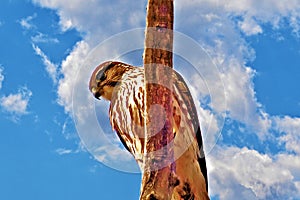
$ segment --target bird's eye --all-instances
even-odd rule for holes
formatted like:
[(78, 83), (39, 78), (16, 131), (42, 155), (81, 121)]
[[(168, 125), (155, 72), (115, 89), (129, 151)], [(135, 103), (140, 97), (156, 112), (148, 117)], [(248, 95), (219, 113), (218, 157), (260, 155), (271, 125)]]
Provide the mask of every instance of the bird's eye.
[(102, 70), (98, 72), (96, 76), (96, 81), (101, 82), (105, 80), (106, 78), (106, 74), (105, 76), (104, 70), (103, 72)]

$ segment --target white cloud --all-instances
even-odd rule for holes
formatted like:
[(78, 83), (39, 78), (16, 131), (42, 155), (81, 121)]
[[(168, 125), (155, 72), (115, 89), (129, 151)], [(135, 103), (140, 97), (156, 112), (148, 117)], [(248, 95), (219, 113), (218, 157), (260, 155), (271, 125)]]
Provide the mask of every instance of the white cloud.
[(37, 14), (35, 13), (31, 16), (29, 16), (25, 18), (23, 18), (17, 22), (23, 27), (23, 28), (28, 30), (29, 29), (35, 28), (35, 25), (32, 24), (32, 20), (37, 17)]
[(85, 152), (84, 146), (83, 146), (82, 142), (79, 142), (76, 148), (73, 149), (69, 148), (58, 148), (55, 150), (55, 154), (56, 153), (59, 155), (64, 155), (75, 154), (83, 152)]
[[(10, 114), (11, 119), (16, 122), (19, 118), (20, 116), (28, 114), (28, 107), (29, 101), (32, 95), (32, 93), (27, 87), (23, 87), (18, 90), (18, 92), (14, 94), (10, 94), (6, 96), (4, 95), (0, 97), (0, 109), (4, 112)], [(4, 80), (4, 76), (3, 73), (4, 69), (0, 64), (0, 91), (2, 88), (2, 84)]]
[(285, 116), (283, 117), (274, 117), (275, 126), (274, 129), (278, 129), (276, 130), (282, 133), (284, 133), (279, 137), (279, 141), (285, 144), (286, 149), (295, 153), (298, 155), (300, 155), (300, 129), (300, 118), (293, 118), (289, 116)]
[(52, 38), (50, 37), (46, 34), (45, 34), (38, 32), (37, 34), (31, 37), (32, 42), (35, 43), (59, 43), (59, 40), (56, 38)]
[[(199, 28), (205, 27), (202, 32), (215, 30), (211, 26), (206, 24), (207, 23), (201, 19), (206, 19), (210, 23), (215, 25), (217, 30), (219, 26), (224, 26), (230, 29), (228, 25), (232, 26), (234, 24), (229, 24), (225, 23), (227, 19), (233, 19), (238, 22), (237, 24), (241, 31), (248, 35), (258, 34), (264, 32), (260, 24), (270, 24), (276, 29), (281, 27), (286, 21), (296, 35), (299, 36), (299, 31), (300, 5), (298, 0), (292, 0), (287, 3), (286, 1), (279, 1), (267, 0), (263, 1), (255, 0), (245, 0), (237, 1), (231, 0), (227, 1), (213, 0), (204, 0), (198, 1), (188, 0), (186, 1), (176, 1), (175, 6), (177, 18), (177, 23), (186, 23), (186, 26), (192, 27), (191, 30), (195, 31), (198, 28), (194, 26), (189, 26), (191, 22), (193, 24), (200, 19), (202, 24)], [(215, 24), (215, 23), (217, 19), (221, 19), (223, 23)], [(188, 15), (189, 23), (185, 20)], [(188, 12), (193, 9), (195, 12)], [(219, 32), (217, 33), (221, 34), (224, 32)], [(187, 16), (180, 16), (182, 15), (187, 15)], [(209, 17), (213, 15), (213, 18)]]
[(42, 60), (44, 65), (45, 65), (47, 73), (48, 73), (54, 84), (58, 83), (57, 82), (58, 76), (59, 73), (58, 72), (58, 65), (55, 64), (51, 62), (47, 56), (45, 54), (39, 47), (34, 44), (32, 44), (32, 46), (36, 54), (41, 57)]
[(4, 80), (3, 70), (4, 70), (2, 66), (0, 64), (0, 91), (2, 87), (2, 84)]
[[(78, 72), (81, 67), (85, 67), (86, 63), (84, 62), (87, 55), (90, 50), (90, 49), (87, 43), (83, 41), (77, 43), (73, 50), (67, 58), (62, 62), (61, 69), (61, 73), (63, 74), (63, 78), (59, 80), (58, 90), (58, 94), (59, 100), (58, 99), (59, 104), (63, 106), (64, 107), (66, 112), (71, 112), (72, 106), (73, 87), (76, 85), (79, 77), (81, 81), (81, 76), (85, 76), (85, 78), (87, 78), (87, 74), (78, 74)], [(83, 82), (84, 85), (80, 85), (82, 86), (74, 91), (81, 92), (83, 93), (82, 98), (84, 99), (87, 97), (83, 94), (86, 94), (88, 86), (87, 87), (87, 82)]]
[(249, 18), (245, 18), (244, 20), (238, 23), (241, 29), (247, 36), (254, 35), (258, 34), (263, 32), (261, 26), (256, 23), (254, 19), (250, 18), (249, 20)]
[[(283, 162), (290, 160), (286, 155), (280, 157), (279, 161), (276, 160), (265, 154), (261, 154), (254, 150), (250, 150), (246, 148), (228, 147), (219, 147), (213, 152), (215, 155), (209, 159), (210, 167), (208, 168), (211, 182), (210, 187), (213, 195), (220, 195), (220, 199), (224, 200), (231, 199), (288, 199), (292, 197), (299, 197), (299, 192), (297, 188), (297, 179), (295, 179), (295, 172), (300, 169), (296, 162), (289, 167)], [(295, 158), (299, 161), (299, 157)]]
[[(131, 27), (138, 27), (143, 25), (144, 19), (145, 1), (134, 2), (118, 0), (113, 3), (109, 1), (95, 1), (91, 0), (87, 1), (77, 0), (67, 0), (63, 1), (57, 0), (33, 0), (34, 3), (41, 5), (41, 6), (58, 10), (58, 12), (60, 19), (60, 24), (63, 31), (73, 28), (75, 28), (81, 32), (86, 33), (88, 38), (90, 35), (92, 40), (102, 40), (107, 37), (108, 37), (113, 33), (117, 33), (123, 30), (126, 30)], [(94, 12), (96, 8), (98, 12)], [(100, 33), (96, 36), (95, 33)]]
[(295, 15), (291, 16), (290, 21), (290, 23), (293, 28), (293, 32), (299, 39), (300, 35), (300, 21), (299, 23), (300, 15), (298, 11), (297, 15)]
[(10, 94), (7, 96), (5, 96), (1, 97), (0, 102), (0, 104), (3, 110), (14, 115), (18, 116), (23, 115), (28, 113), (27, 108), (28, 110), (28, 105), (31, 95), (32, 97), (32, 92), (28, 89), (29, 88), (23, 87), (15, 94)]
[[(248, 130), (257, 134), (260, 139), (266, 139), (269, 135), (269, 130), (272, 124), (270, 117), (263, 109), (261, 104), (257, 101), (253, 81), (256, 72), (244, 64), (255, 60), (255, 52), (247, 43), (238, 30), (240, 30), (248, 35), (258, 34), (264, 32), (260, 25), (263, 23), (270, 23), (276, 26), (276, 20), (282, 20), (288, 13), (281, 11), (285, 9), (273, 9), (269, 12), (259, 12), (255, 10), (257, 6), (260, 7), (261, 2), (249, 1), (241, 3), (234, 1), (204, 1), (177, 1), (175, 6), (177, 18), (175, 18), (176, 28), (198, 40), (204, 47), (207, 52), (211, 55), (213, 60), (218, 66), (224, 85), (227, 106), (225, 110), (230, 118), (236, 120), (245, 124)], [(216, 85), (217, 81), (211, 78), (207, 83), (210, 88), (209, 94), (220, 98), (214, 99), (216, 103), (212, 106), (215, 110), (222, 111), (218, 106), (224, 100), (219, 89)], [(261, 20), (266, 13), (272, 16)], [(290, 7), (291, 10), (296, 10), (300, 8), (294, 7)], [(195, 9), (195, 13), (190, 11)]]
[(107, 162), (106, 158), (107, 159), (111, 159), (112, 158), (114, 160), (122, 160), (122, 162), (127, 162), (132, 159), (132, 155), (126, 150), (119, 149), (117, 148), (113, 148), (112, 145), (107, 145), (109, 146), (103, 146), (96, 149), (95, 151), (99, 153), (98, 154), (97, 158), (98, 160), (103, 162)]
[(228, 114), (230, 118), (236, 120), (245, 124), (253, 131), (258, 135), (260, 139), (265, 139), (268, 134), (271, 127), (271, 120), (269, 116), (262, 108), (261, 104), (257, 100), (255, 94), (253, 82), (253, 78), (255, 74), (254, 70), (248, 67), (242, 65), (237, 59), (233, 58), (228, 63), (228, 69), (226, 69), (222, 75), (223, 80), (225, 84), (225, 89), (227, 106)]
[(70, 154), (73, 153), (73, 150), (64, 148), (59, 148), (55, 150), (56, 153), (60, 155)]
[[(288, 20), (291, 27), (296, 30), (299, 25), (299, 21), (295, 23), (295, 19), (299, 19), (299, 12), (300, 8), (299, 1), (295, 0), (292, 0), (288, 2), (282, 1), (276, 1), (268, 0), (264, 1), (254, 0), (243, 0), (238, 2), (234, 1), (218, 1), (218, 4), (226, 9), (228, 13), (232, 13), (236, 16), (241, 16), (244, 20), (255, 19), (259, 22), (266, 23), (271, 23), (275, 28), (280, 26), (281, 20), (286, 19)], [(250, 20), (247, 26), (256, 23)], [(258, 27), (254, 25), (257, 29)]]
[(285, 167), (283, 168), (290, 170), (294, 176), (294, 178), (298, 180), (299, 182), (300, 176), (300, 156), (298, 155), (286, 154), (280, 153), (282, 154), (277, 155), (277, 160), (276, 162), (281, 165)]

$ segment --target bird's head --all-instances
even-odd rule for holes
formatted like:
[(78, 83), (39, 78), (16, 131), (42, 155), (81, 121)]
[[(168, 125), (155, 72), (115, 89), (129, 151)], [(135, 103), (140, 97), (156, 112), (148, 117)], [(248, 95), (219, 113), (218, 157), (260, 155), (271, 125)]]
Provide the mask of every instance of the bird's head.
[(116, 85), (121, 82), (122, 76), (129, 66), (125, 64), (124, 63), (111, 61), (108, 61), (103, 63), (96, 67), (97, 68), (93, 71), (89, 84), (89, 88), (92, 93), (94, 97), (100, 100), (100, 96), (107, 100), (111, 100), (112, 96), (114, 90)]

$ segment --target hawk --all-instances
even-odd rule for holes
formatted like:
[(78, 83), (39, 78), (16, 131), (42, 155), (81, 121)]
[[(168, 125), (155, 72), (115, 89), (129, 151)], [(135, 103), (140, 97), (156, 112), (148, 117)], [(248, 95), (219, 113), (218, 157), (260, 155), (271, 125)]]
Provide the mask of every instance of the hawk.
[[(121, 62), (113, 61), (108, 61), (99, 65), (92, 73), (89, 84), (89, 88), (96, 99), (104, 99), (110, 101), (109, 115), (112, 128), (114, 129), (124, 146), (135, 158), (141, 167), (144, 148), (144, 142), (143, 131), (145, 111), (144, 100), (145, 93), (144, 78), (144, 68), (140, 67), (135, 67)], [(173, 70), (172, 72), (173, 84), (173, 116), (174, 146), (181, 147), (184, 155), (187, 159), (182, 162), (182, 170), (191, 170), (191, 177), (180, 178), (183, 183), (183, 189), (180, 194), (182, 194), (182, 199), (187, 199), (183, 196), (188, 193), (186, 189), (193, 190), (193, 187), (201, 187), (196, 184), (206, 183), (203, 189), (207, 200), (208, 182), (205, 156), (204, 156), (202, 139), (199, 122), (196, 109), (190, 92), (186, 83), (180, 74)], [(191, 199), (199, 199), (191, 195)], [(200, 182), (196, 179), (201, 179)], [(193, 180), (196, 185), (193, 185)], [(183, 144), (185, 142), (188, 144)], [(193, 166), (193, 168), (188, 167)]]

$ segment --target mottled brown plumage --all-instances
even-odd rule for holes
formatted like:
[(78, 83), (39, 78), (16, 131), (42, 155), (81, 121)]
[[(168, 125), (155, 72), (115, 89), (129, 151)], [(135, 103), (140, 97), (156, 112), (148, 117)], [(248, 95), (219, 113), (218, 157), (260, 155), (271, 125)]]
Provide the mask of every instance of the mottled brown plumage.
[[(144, 146), (144, 118), (145, 114), (144, 95), (144, 69), (141, 67), (135, 67), (119, 62), (114, 62), (111, 61), (100, 64), (94, 71), (90, 80), (89, 89), (97, 99), (103, 98), (111, 101), (109, 113), (111, 125), (118, 135), (125, 148), (134, 156), (142, 170), (146, 167), (143, 166)], [(174, 152), (176, 160), (165, 162), (175, 162), (175, 178), (169, 183), (174, 189), (173, 197), (177, 199), (209, 199), (207, 192), (208, 187), (207, 178), (206, 163), (203, 150), (202, 138), (196, 109), (192, 97), (184, 80), (175, 70), (172, 74), (173, 82), (173, 114)], [(152, 174), (157, 177), (157, 172)]]

